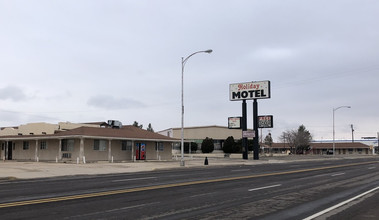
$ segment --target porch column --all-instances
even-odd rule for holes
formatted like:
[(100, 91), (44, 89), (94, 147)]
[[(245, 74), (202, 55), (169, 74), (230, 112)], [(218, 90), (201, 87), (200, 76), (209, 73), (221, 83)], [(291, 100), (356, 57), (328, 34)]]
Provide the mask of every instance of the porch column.
[(5, 143), (4, 156), (4, 160), (10, 159), (8, 157), (8, 148), (9, 142), (7, 139)]
[(4, 145), (4, 149), (2, 149), (3, 151), (3, 156), (2, 154), (3, 158), (1, 158), (5, 161), (7, 158), (6, 157), (7, 153), (6, 155), (8, 144), (8, 140), (5, 140)]
[(35, 140), (35, 161), (38, 162), (39, 161), (38, 154), (38, 140)]
[(62, 158), (62, 139), (57, 140), (59, 141), (58, 152), (58, 160), (61, 160)]
[(80, 148), (79, 157), (79, 161), (83, 162), (84, 164), (84, 138), (80, 138)]
[(131, 161), (135, 162), (133, 161), (135, 161), (134, 158), (134, 153), (135, 155), (134, 148), (134, 144), (135, 144), (133, 140), (132, 139), (132, 144), (131, 157)]
[(112, 150), (111, 147), (112, 149), (111, 141), (113, 140), (108, 140), (108, 161), (111, 162), (112, 160)]
[(159, 160), (159, 148), (158, 144), (159, 146), (158, 142), (155, 142), (156, 147), (155, 145), (156, 148), (156, 152), (157, 160)]

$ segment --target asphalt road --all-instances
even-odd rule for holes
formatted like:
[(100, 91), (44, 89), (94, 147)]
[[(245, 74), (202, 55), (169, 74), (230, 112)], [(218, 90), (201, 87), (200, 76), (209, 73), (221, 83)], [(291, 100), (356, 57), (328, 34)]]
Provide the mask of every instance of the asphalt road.
[(379, 162), (378, 158), (364, 159), (326, 160), (275, 164), (193, 168), (189, 168), (128, 174), (103, 175), (95, 176), (80, 176), (42, 179), (9, 181), (0, 183), (0, 213), (1, 219), (308, 219), (378, 219), (377, 207), (379, 195)]

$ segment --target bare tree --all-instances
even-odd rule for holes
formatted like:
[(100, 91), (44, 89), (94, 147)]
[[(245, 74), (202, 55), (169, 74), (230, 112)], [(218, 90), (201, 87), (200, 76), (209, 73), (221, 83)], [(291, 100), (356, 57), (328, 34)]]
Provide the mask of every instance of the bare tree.
[(309, 150), (310, 144), (312, 140), (312, 136), (308, 130), (306, 129), (304, 125), (300, 125), (298, 129), (296, 130), (290, 130), (284, 131), (280, 137), (279, 138), (284, 144), (288, 144), (288, 145), (290, 149), (291, 153), (303, 153), (308, 150)]
[(291, 154), (292, 153), (294, 153), (294, 148), (296, 148), (296, 143), (295, 132), (292, 130), (288, 130), (283, 132), (279, 138), (284, 144), (285, 145), (287, 144), (289, 146)]

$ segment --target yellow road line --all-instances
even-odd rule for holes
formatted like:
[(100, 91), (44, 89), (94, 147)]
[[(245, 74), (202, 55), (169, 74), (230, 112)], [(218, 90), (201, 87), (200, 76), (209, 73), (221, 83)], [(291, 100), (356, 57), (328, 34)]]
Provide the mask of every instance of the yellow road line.
[(47, 198), (43, 199), (27, 200), (23, 201), (15, 202), (4, 203), (0, 204), (0, 208), (28, 205), (39, 204), (44, 203), (64, 201), (71, 200), (97, 197), (135, 192), (145, 191), (159, 189), (176, 187), (200, 184), (219, 182), (237, 180), (247, 179), (260, 177), (280, 175), (299, 173), (306, 172), (322, 170), (337, 168), (345, 167), (362, 165), (369, 164), (378, 163), (379, 161), (369, 161), (371, 162), (354, 163), (350, 164), (330, 166), (324, 167), (305, 169), (290, 171), (261, 174), (242, 176), (234, 177), (230, 177), (215, 179), (204, 180), (185, 182), (179, 183), (167, 184), (152, 186), (142, 187), (127, 189), (106, 191), (102, 192), (81, 194), (79, 195), (66, 196)]

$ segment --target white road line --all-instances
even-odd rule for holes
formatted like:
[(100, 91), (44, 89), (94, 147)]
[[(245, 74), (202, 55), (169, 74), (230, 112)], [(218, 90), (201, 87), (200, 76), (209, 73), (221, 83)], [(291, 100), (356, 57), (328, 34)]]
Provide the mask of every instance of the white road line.
[(322, 174), (313, 176), (314, 177), (318, 177), (329, 176), (331, 174)]
[(331, 175), (332, 177), (342, 175), (346, 174), (344, 173), (336, 173)]
[(271, 188), (281, 186), (281, 184), (276, 184), (278, 185), (274, 185), (262, 187), (250, 189), (247, 191), (251, 192), (249, 191), (255, 191), (263, 189)]
[(206, 196), (211, 194), (215, 194), (217, 192), (209, 192), (211, 193), (206, 193), (194, 195), (190, 196), (190, 198), (198, 197), (202, 196)]
[(313, 215), (303, 219), (304, 220), (311, 220), (320, 216), (324, 214), (340, 207), (350, 202), (366, 195), (374, 191), (379, 189), (379, 185), (378, 187), (372, 189), (361, 194), (350, 199), (344, 201), (336, 205), (324, 210), (317, 213)]
[(377, 167), (370, 167), (367, 169), (375, 169)]
[(64, 219), (78, 218), (90, 216), (95, 215), (104, 214), (113, 212), (117, 212), (120, 211), (134, 208), (138, 208), (143, 207), (149, 205), (158, 204), (161, 202), (155, 202), (153, 203), (149, 203), (137, 205), (132, 206), (124, 207), (121, 208), (108, 210), (96, 212), (90, 213), (79, 215), (67, 217)]
[(153, 179), (157, 179), (157, 177), (142, 177), (140, 178), (135, 178), (127, 179), (113, 180), (110, 182), (117, 182), (132, 181), (138, 180)]

